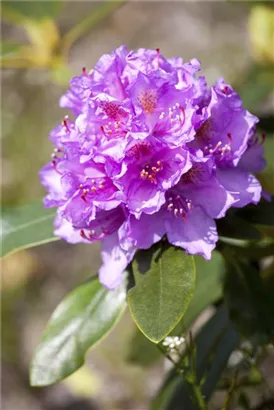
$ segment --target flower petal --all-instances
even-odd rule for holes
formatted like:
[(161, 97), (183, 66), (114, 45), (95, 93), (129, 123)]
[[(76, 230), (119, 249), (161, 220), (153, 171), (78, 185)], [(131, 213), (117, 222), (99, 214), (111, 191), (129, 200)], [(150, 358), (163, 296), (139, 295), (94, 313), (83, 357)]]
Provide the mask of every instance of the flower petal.
[(166, 218), (165, 223), (169, 242), (184, 249), (191, 254), (199, 254), (208, 260), (211, 258), (211, 251), (215, 248), (218, 237), (215, 223), (213, 219), (209, 217), (201, 207), (193, 207), (191, 211), (187, 215), (186, 219), (174, 217), (172, 214), (166, 213)]
[(210, 179), (201, 184), (197, 185), (193, 184), (186, 187), (183, 191), (186, 197), (192, 201), (194, 205), (201, 206), (208, 215), (212, 218), (220, 218), (224, 217), (226, 212), (232, 205), (235, 201), (232, 195), (217, 181), (215, 177), (211, 177)]
[(115, 233), (103, 239), (102, 243), (101, 256), (102, 256), (103, 264), (99, 270), (99, 279), (101, 284), (110, 290), (114, 289), (120, 285), (123, 279), (123, 273), (127, 266), (133, 258), (135, 251), (134, 247), (129, 251), (123, 250), (120, 245), (117, 233)]
[(258, 180), (251, 174), (245, 171), (242, 171), (238, 169), (233, 168), (229, 169), (217, 169), (217, 178), (224, 187), (233, 197), (235, 201), (233, 205), (235, 207), (243, 207), (249, 203), (253, 203), (255, 204), (259, 202), (261, 197), (262, 188)]
[(55, 235), (65, 240), (69, 243), (75, 244), (78, 243), (90, 243), (89, 241), (85, 239), (80, 235), (80, 231), (79, 229), (75, 229), (70, 222), (63, 218), (59, 215), (56, 216), (54, 223), (55, 228), (54, 233)]
[(147, 249), (155, 243), (159, 241), (164, 236), (165, 232), (165, 227), (163, 219), (161, 216), (163, 214), (158, 212), (151, 215), (144, 214), (137, 220), (132, 214), (127, 220), (121, 227), (118, 234), (121, 245), (124, 249), (130, 249), (132, 245), (140, 249)]

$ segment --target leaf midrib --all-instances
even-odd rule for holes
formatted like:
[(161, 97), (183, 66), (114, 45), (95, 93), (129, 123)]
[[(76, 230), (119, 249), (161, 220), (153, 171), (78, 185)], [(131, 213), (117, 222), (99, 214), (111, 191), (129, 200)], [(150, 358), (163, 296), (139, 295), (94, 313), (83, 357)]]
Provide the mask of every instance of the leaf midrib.
[(160, 321), (159, 319), (161, 318), (162, 310), (163, 297), (162, 296), (163, 285), (162, 270), (162, 259), (160, 256), (159, 264), (160, 278), (159, 285), (160, 289), (159, 306), (159, 310), (157, 324), (157, 337), (159, 340), (159, 327)]
[(33, 226), (39, 223), (48, 219), (50, 219), (55, 215), (55, 211), (54, 213), (39, 218), (23, 224), (16, 226), (16, 227), (6, 231), (7, 232), (3, 232), (3, 238), (13, 233), (24, 229), (28, 227)]

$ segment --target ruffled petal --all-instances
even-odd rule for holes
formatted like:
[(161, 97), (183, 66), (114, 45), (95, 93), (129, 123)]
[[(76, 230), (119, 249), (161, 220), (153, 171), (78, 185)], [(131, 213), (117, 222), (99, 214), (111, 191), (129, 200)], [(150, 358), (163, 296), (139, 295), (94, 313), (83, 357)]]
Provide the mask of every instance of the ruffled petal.
[(260, 183), (251, 173), (232, 168), (234, 169), (221, 169), (217, 170), (217, 178), (224, 187), (233, 197), (235, 202), (234, 202), (233, 206), (239, 208), (251, 203), (257, 204), (261, 198), (262, 188)]
[(201, 206), (207, 214), (209, 216), (212, 218), (220, 218), (224, 217), (226, 212), (232, 205), (235, 201), (233, 196), (216, 180), (217, 179), (213, 177), (208, 180), (202, 184), (197, 185), (193, 185), (183, 189), (186, 197), (192, 201), (194, 205)]
[(127, 266), (129, 264), (133, 257), (136, 249), (132, 248), (131, 250), (126, 251), (121, 248), (118, 237), (117, 233), (115, 233), (107, 237), (102, 241), (101, 255), (103, 263), (99, 270), (99, 279), (101, 284), (107, 288), (111, 290), (116, 288), (122, 283), (123, 277), (123, 273)]
[(80, 231), (79, 229), (75, 229), (70, 222), (63, 218), (59, 215), (56, 216), (54, 223), (55, 228), (54, 230), (54, 234), (58, 237), (59, 237), (72, 244), (81, 243), (90, 243), (89, 241), (85, 239), (80, 235)]
[(165, 226), (166, 224), (167, 235), (169, 242), (176, 246), (183, 248), (190, 254), (199, 254), (208, 260), (211, 258), (211, 251), (215, 248), (218, 237), (215, 221), (206, 214), (201, 207), (194, 207), (187, 215), (186, 219), (179, 217), (175, 217), (167, 213), (166, 212)]
[(132, 245), (139, 249), (146, 249), (150, 248), (153, 244), (161, 240), (165, 233), (165, 227), (163, 217), (163, 212), (159, 212), (152, 215), (142, 214), (141, 219), (136, 219), (132, 214), (127, 220), (121, 227), (118, 233), (121, 246), (125, 249), (131, 249)]
[(251, 172), (258, 173), (262, 171), (265, 167), (266, 166), (266, 162), (264, 158), (264, 148), (262, 144), (258, 143), (254, 143), (249, 147), (248, 148), (243, 155), (238, 165), (238, 166), (241, 170)]

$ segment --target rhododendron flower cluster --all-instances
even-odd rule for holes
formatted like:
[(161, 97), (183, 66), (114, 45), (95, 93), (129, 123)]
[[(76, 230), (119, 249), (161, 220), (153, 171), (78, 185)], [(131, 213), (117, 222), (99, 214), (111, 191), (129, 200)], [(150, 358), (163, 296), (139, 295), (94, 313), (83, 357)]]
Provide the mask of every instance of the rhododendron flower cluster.
[(44, 201), (45, 207), (58, 207), (55, 223), (55, 234), (71, 243), (102, 241), (102, 263), (99, 273), (101, 283), (112, 290), (121, 283), (123, 272), (138, 249), (147, 249), (165, 236), (170, 243), (184, 249), (190, 254), (199, 254), (209, 260), (218, 238), (215, 219), (224, 217), (229, 207), (242, 207), (249, 203), (257, 203), (261, 196), (261, 185), (251, 172), (259, 172), (265, 165), (261, 140), (256, 136), (255, 126), (259, 120), (245, 109), (238, 94), (222, 79), (210, 88), (203, 76), (197, 76), (201, 64), (195, 59), (185, 63), (181, 58), (164, 59), (159, 50), (145, 50), (129, 51), (123, 46), (108, 55), (103, 55), (90, 73), (84, 68), (81, 75), (70, 80), (70, 90), (60, 99), (60, 105), (71, 110), (72, 114), (51, 132), (50, 137), (55, 147), (51, 162), (41, 170), (41, 181), (49, 192)]

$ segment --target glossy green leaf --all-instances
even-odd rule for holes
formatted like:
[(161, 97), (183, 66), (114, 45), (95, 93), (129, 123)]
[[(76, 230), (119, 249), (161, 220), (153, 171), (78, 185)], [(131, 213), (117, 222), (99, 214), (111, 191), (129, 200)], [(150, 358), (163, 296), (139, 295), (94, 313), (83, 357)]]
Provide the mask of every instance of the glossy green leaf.
[(67, 296), (58, 306), (52, 316), (48, 324), (44, 335), (40, 344), (37, 349), (31, 367), (30, 374), (31, 386), (43, 386), (51, 384), (63, 379), (74, 372), (84, 364), (84, 358), (87, 351), (90, 347), (94, 347), (99, 341), (106, 336), (119, 320), (126, 307), (126, 291), (124, 285), (113, 291), (108, 291), (101, 286), (97, 278), (90, 280), (78, 287)]
[(182, 249), (171, 247), (162, 243), (157, 245), (146, 251), (139, 251), (132, 265), (134, 277), (136, 282), (135, 286), (128, 291), (128, 302), (132, 316), (137, 325), (144, 335), (153, 342), (157, 343), (167, 336), (180, 320), (185, 312), (193, 295), (195, 288), (195, 268), (193, 257), (186, 254)]
[[(187, 329), (188, 329), (198, 315), (209, 305), (219, 300), (222, 296), (222, 281), (224, 274), (224, 261), (220, 253), (216, 251), (213, 251), (211, 260), (207, 261), (200, 256), (195, 255), (194, 259), (196, 270), (196, 284), (194, 294), (189, 306), (184, 314), (183, 318), (173, 330), (170, 334), (181, 335)], [(132, 338), (127, 355), (127, 359), (130, 363), (146, 367), (152, 365), (162, 357), (160, 350), (152, 343), (137, 329)]]
[(3, 210), (2, 215), (1, 256), (12, 253), (21, 249), (27, 248), (53, 241), (59, 239), (53, 236), (53, 221), (56, 214), (56, 210), (46, 209), (43, 206), (42, 201), (38, 201), (31, 204), (22, 206), (7, 210)]
[[(195, 342), (197, 350), (196, 365), (196, 371), (198, 382), (202, 380), (203, 376), (206, 375), (202, 390), (204, 397), (208, 401), (216, 386), (222, 373), (226, 366), (228, 357), (239, 341), (239, 337), (230, 324), (225, 306), (221, 306), (216, 313), (204, 326), (196, 338)], [(192, 401), (189, 393), (191, 389), (182, 379), (178, 374), (175, 369), (172, 369), (157, 396), (152, 403), (151, 410), (180, 410), (184, 409), (191, 410), (197, 410), (198, 408)]]
[(258, 268), (256, 263), (251, 263), (244, 260), (237, 259), (232, 255), (227, 264), (227, 269), (224, 287), (225, 298), (227, 306), (229, 310), (230, 317), (236, 328), (244, 337), (252, 337), (260, 343), (267, 343), (273, 339), (274, 335), (274, 301), (273, 297), (274, 291), (274, 272), (263, 277)]
[(20, 0), (20, 1), (7, 0), (2, 2), (2, 10), (4, 19), (7, 19), (18, 23), (22, 20), (28, 19), (32, 19), (39, 20), (45, 18), (52, 18), (56, 17), (59, 13), (62, 5), (62, 1), (53, 0), (29, 1)]

